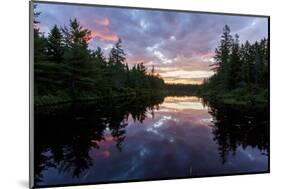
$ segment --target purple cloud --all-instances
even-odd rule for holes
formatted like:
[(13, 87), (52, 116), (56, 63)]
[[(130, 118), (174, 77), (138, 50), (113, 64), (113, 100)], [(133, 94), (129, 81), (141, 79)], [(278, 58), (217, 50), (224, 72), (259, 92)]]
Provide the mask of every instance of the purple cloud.
[[(233, 34), (239, 33), (241, 42), (249, 41), (254, 42), (268, 36), (268, 20), (264, 17), (237, 16), (231, 15), (211, 14), (184, 12), (177, 12), (153, 10), (149, 10), (118, 8), (71, 5), (38, 3), (38, 11), (42, 12), (38, 19), (40, 20), (39, 28), (47, 35), (50, 29), (56, 24), (60, 26), (67, 25), (70, 18), (77, 18), (83, 26), (91, 30), (94, 38), (88, 46), (93, 49), (99, 46), (108, 54), (113, 44), (117, 41), (119, 36), (123, 42), (123, 47), (127, 55), (127, 61), (130, 65), (141, 62), (150, 68), (154, 65), (156, 69), (163, 77), (167, 76), (175, 82), (178, 76), (171, 73), (178, 73), (182, 71), (188, 76), (197, 73), (204, 75), (210, 75), (209, 66), (213, 60), (214, 50), (220, 40), (220, 36), (224, 25), (229, 25)], [(178, 77), (181, 82), (185, 79), (187, 82), (195, 79), (201, 82), (203, 78), (184, 78)], [(205, 74), (201, 73), (205, 71)]]

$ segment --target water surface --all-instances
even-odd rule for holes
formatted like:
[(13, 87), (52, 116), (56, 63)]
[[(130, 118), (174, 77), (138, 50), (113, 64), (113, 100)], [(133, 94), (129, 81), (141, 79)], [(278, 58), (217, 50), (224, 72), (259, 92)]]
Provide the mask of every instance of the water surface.
[(35, 119), (35, 154), (35, 177), (37, 186), (83, 183), (94, 183), (120, 181), (190, 177), (245, 173), (268, 172), (268, 149), (269, 139), (268, 118), (264, 110), (251, 112), (227, 107), (215, 107), (204, 105), (199, 98), (192, 96), (182, 96), (180, 97), (160, 97), (119, 100), (100, 103), (74, 104), (37, 108)]

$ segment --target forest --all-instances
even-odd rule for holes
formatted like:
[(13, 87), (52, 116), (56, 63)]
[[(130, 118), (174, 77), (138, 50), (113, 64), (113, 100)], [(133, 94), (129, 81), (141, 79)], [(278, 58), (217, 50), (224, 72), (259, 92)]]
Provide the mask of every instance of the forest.
[(88, 43), (92, 38), (91, 31), (83, 27), (76, 18), (69, 20), (69, 24), (65, 26), (60, 26), (54, 25), (46, 37), (40, 30), (38, 26), (39, 22), (38, 18), (41, 13), (36, 11), (35, 5), (34, 14), (34, 19), (33, 23), (34, 29), (34, 86), (35, 105), (47, 105), (67, 102), (71, 102), (85, 100), (95, 100), (99, 99), (132, 96), (138, 96), (165, 95), (169, 93), (194, 94), (198, 88), (198, 85), (181, 85), (165, 84), (163, 79), (156, 72), (154, 66), (149, 70), (141, 62), (130, 67), (126, 61), (126, 54), (122, 47), (122, 40), (119, 38), (107, 57), (99, 46), (94, 51), (89, 48)]
[(35, 104), (39, 105), (82, 100), (92, 100), (100, 98), (106, 98), (136, 95), (140, 95), (155, 94), (159, 93), (164, 86), (164, 80), (159, 75), (155, 73), (154, 66), (149, 72), (143, 63), (133, 65), (130, 69), (126, 61), (126, 55), (122, 47), (122, 42), (120, 38), (111, 50), (107, 59), (99, 46), (96, 50), (90, 50), (88, 46), (88, 42), (91, 38), (91, 31), (82, 27), (77, 19), (70, 20), (69, 25), (62, 27), (54, 26), (46, 38), (36, 26), (39, 22), (35, 19), (41, 14), (35, 12), (34, 29), (34, 75), (35, 81), (34, 86)]
[(132, 96), (159, 95), (198, 95), (206, 100), (218, 102), (223, 104), (244, 105), (250, 105), (257, 104), (264, 107), (268, 103), (269, 73), (269, 57), (268, 40), (266, 38), (252, 44), (248, 40), (244, 43), (240, 43), (238, 35), (232, 36), (230, 28), (226, 25), (223, 29), (219, 46), (215, 50), (214, 62), (210, 68), (214, 71), (214, 75), (205, 79), (202, 85), (170, 84), (166, 84), (157, 72), (153, 65), (150, 70), (141, 62), (130, 67), (126, 60), (126, 54), (122, 47), (122, 40), (119, 38), (115, 45), (111, 49), (109, 54), (105, 55), (100, 46), (93, 50), (89, 48), (88, 43), (92, 38), (91, 31), (83, 27), (77, 19), (70, 19), (68, 25), (62, 26), (54, 25), (46, 37), (38, 27), (38, 17), (40, 13), (36, 11), (36, 6), (34, 12), (34, 87), (35, 105), (42, 105), (85, 100), (96, 100), (102, 98), (110, 98)]
[(223, 29), (223, 33), (221, 36), (220, 44), (215, 51), (214, 62), (211, 66), (211, 69), (216, 73), (208, 79), (205, 79), (203, 85), (200, 86), (199, 95), (210, 101), (220, 102), (224, 104), (243, 105), (267, 106), (268, 102), (269, 92), (269, 44), (268, 39), (265, 38), (252, 44), (248, 41), (241, 44), (239, 41), (239, 36), (236, 34), (233, 38), (230, 28), (226, 25)]

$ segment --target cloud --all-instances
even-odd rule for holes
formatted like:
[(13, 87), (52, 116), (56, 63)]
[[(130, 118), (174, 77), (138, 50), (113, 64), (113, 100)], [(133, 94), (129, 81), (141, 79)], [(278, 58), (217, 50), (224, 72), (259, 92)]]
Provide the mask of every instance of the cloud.
[(114, 42), (118, 41), (118, 36), (113, 34), (107, 34), (99, 32), (92, 31), (91, 34), (92, 38), (95, 39), (97, 38), (98, 40), (107, 41), (114, 41)]
[(165, 79), (165, 83), (172, 84), (195, 84), (199, 85), (197, 84), (202, 84), (204, 79), (206, 78), (195, 78), (197, 79), (185, 78), (186, 79), (174, 78), (166, 77)]
[(213, 73), (212, 71), (188, 71), (182, 70), (179, 70), (175, 71), (168, 71), (164, 73), (160, 74), (164, 77), (175, 77), (181, 79), (189, 78), (193, 79), (200, 78), (205, 78), (209, 77), (214, 74)]
[(204, 78), (207, 78), (214, 74), (212, 73), (214, 72), (207, 70), (190, 70), (192, 71), (184, 70), (178, 70), (178, 68), (175, 68), (170, 70), (168, 69), (164, 71), (160, 72), (160, 76), (163, 77), (166, 83), (175, 83), (194, 84), (201, 84)]
[[(207, 14), (186, 12), (179, 12), (118, 8), (69, 5), (57, 4), (47, 4), (39, 3), (38, 11), (42, 12), (38, 19), (41, 22), (39, 26), (45, 33), (56, 24), (60, 26), (68, 24), (70, 18), (77, 18), (83, 26), (91, 30), (93, 38), (89, 45), (93, 50), (99, 46), (104, 50), (106, 56), (109, 52), (109, 47), (112, 47), (119, 37), (123, 40), (122, 46), (127, 55), (127, 61), (130, 66), (134, 64), (142, 62), (149, 68), (155, 66), (156, 71), (164, 77), (165, 81), (184, 82), (190, 81), (195, 82), (202, 81), (203, 78), (210, 75), (210, 69), (209, 65), (213, 63), (213, 59), (215, 47), (219, 44), (223, 26), (229, 25), (233, 34), (239, 33), (241, 42), (248, 40), (253, 43), (255, 41), (268, 36), (268, 24), (266, 18), (259, 17)], [(182, 72), (172, 72), (172, 70), (182, 70)], [(173, 73), (177, 73), (181, 75), (169, 76)], [(202, 76), (201, 81), (198, 75)], [(195, 73), (197, 74), (195, 79)]]
[(103, 26), (109, 26), (110, 22), (108, 18), (104, 18), (102, 19), (98, 20), (100, 19), (95, 20), (96, 23)]

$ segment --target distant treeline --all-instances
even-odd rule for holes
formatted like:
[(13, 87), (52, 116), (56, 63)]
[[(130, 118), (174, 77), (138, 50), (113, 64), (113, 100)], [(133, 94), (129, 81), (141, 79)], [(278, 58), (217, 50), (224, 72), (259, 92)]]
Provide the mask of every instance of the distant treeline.
[(34, 16), (34, 83), (35, 103), (36, 105), (53, 103), (65, 101), (86, 100), (109, 97), (132, 95), (143, 94), (156, 93), (164, 88), (164, 80), (157, 74), (155, 74), (154, 67), (149, 71), (142, 63), (136, 64), (130, 68), (125, 61), (126, 55), (121, 44), (121, 39), (113, 46), (107, 59), (99, 46), (95, 51), (88, 48), (88, 43), (91, 38), (91, 31), (82, 27), (77, 19), (70, 20), (69, 25), (62, 27), (54, 26), (50, 31), (46, 38), (36, 26), (38, 23), (37, 18), (40, 14), (35, 11)]
[(199, 93), (203, 96), (211, 100), (222, 101), (229, 104), (238, 104), (245, 105), (254, 104), (266, 105), (268, 101), (269, 75), (269, 60), (268, 39), (262, 39), (261, 41), (250, 44), (247, 40), (244, 44), (240, 44), (238, 35), (237, 34), (233, 37), (231, 34), (230, 28), (226, 25), (223, 30), (223, 35), (222, 33), (220, 44), (216, 50), (214, 59), (215, 63), (211, 66), (215, 73), (214, 75), (204, 81), (204, 83), (201, 87)]
[(174, 96), (175, 94), (175, 96), (182, 95), (197, 95), (198, 90), (200, 86), (201, 85), (195, 84), (167, 84), (166, 82), (164, 89), (165, 87), (165, 94)]

